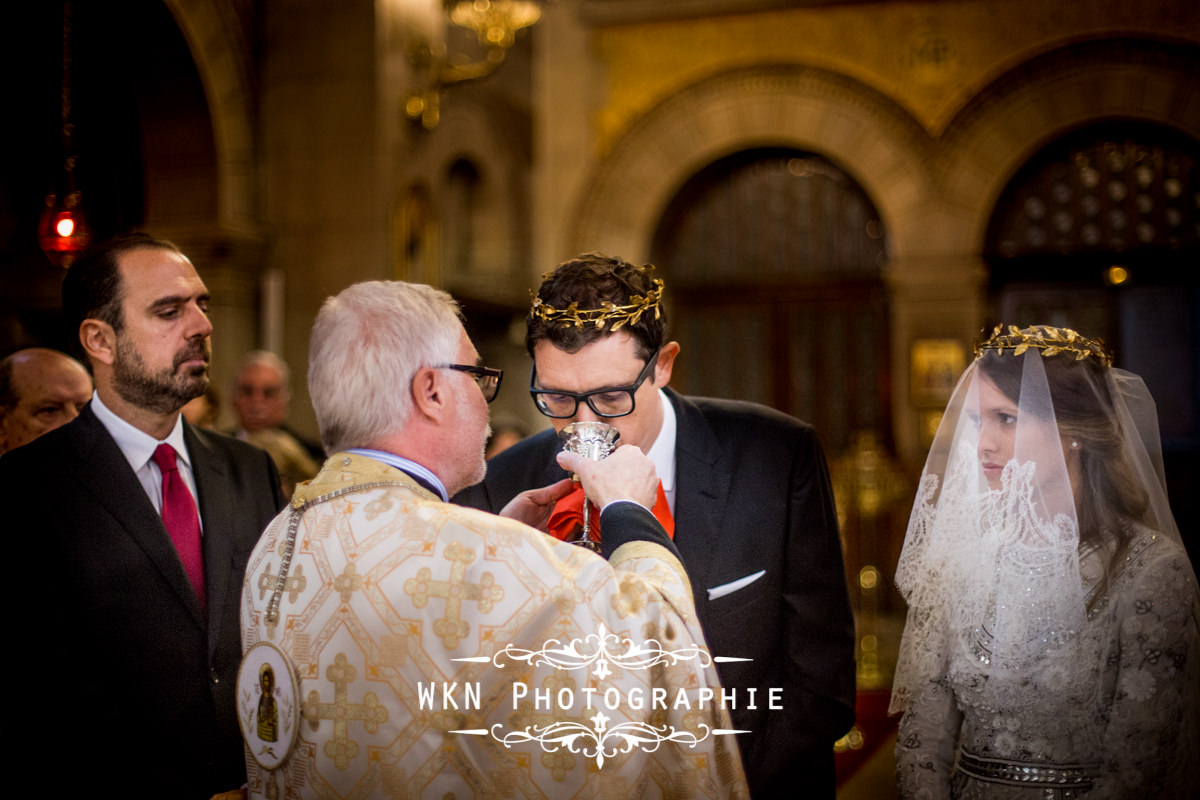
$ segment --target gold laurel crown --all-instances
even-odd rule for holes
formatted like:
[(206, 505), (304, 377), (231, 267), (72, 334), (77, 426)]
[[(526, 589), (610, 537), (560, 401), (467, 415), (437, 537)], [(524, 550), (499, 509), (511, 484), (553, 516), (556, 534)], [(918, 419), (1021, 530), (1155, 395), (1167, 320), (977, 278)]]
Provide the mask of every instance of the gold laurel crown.
[(999, 352), (1011, 351), (1014, 356), (1018, 356), (1030, 349), (1040, 350), (1043, 356), (1053, 356), (1062, 353), (1072, 354), (1078, 362), (1094, 356), (1106, 367), (1112, 367), (1113, 355), (1101, 338), (1089, 339), (1071, 329), (1037, 325), (1022, 330), (1013, 325), (1007, 326), (1007, 333), (1004, 325), (997, 325), (988, 339), (976, 343), (974, 350), (977, 359), (988, 350)]
[(601, 330), (610, 325), (613, 333), (627, 324), (632, 325), (637, 323), (645, 313), (652, 311), (656, 320), (661, 316), (660, 305), (664, 289), (663, 280), (656, 278), (651, 282), (653, 287), (644, 295), (631, 295), (629, 304), (621, 305), (606, 301), (599, 308), (589, 309), (579, 309), (577, 303), (572, 303), (564, 309), (558, 309), (544, 302), (531, 291), (532, 305), (530, 312), (530, 317), (543, 319), (547, 323), (567, 325), (581, 328), (585, 325), (590, 324)]

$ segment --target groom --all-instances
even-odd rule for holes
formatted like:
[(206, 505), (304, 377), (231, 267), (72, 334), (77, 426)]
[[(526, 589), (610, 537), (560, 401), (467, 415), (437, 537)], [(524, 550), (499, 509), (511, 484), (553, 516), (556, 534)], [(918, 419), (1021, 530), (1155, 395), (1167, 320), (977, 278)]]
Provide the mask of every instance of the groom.
[[(527, 319), (526, 347), (534, 362), (529, 390), (539, 411), (550, 418), (553, 428), (522, 441), (491, 461), (484, 481), (456, 495), (455, 502), (496, 512), (520, 491), (553, 483), (565, 475), (554, 459), (560, 447), (556, 432), (572, 422), (602, 421), (618, 428), (621, 444), (637, 445), (652, 458), (662, 482), (655, 512), (673, 536), (692, 583), (698, 615), (713, 655), (746, 659), (717, 664), (721, 683), (738, 701), (731, 711), (735, 727), (749, 731), (738, 736), (753, 798), (792, 795), (802, 787), (805, 797), (835, 796), (833, 744), (854, 722), (854, 626), (847, 596), (832, 493), (822, 452), (811, 426), (774, 410), (744, 402), (682, 396), (666, 388), (680, 344), (668, 340), (661, 279), (651, 278), (651, 269), (593, 253), (565, 262), (544, 278)], [(582, 496), (565, 497), (554, 515), (563, 525), (553, 534), (572, 539)], [(772, 688), (780, 699), (769, 708)]]

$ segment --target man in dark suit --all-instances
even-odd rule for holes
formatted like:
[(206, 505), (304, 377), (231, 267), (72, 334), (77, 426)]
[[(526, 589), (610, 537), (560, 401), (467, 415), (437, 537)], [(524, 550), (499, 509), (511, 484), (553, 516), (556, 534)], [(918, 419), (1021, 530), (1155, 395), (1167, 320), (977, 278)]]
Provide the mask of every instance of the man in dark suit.
[[(491, 461), (485, 480), (454, 498), (461, 504), (498, 511), (518, 492), (563, 478), (553, 456), (561, 449), (555, 432), (578, 420), (606, 422), (620, 430), (620, 443), (637, 445), (653, 459), (663, 484), (657, 513), (672, 513), (675, 540), (692, 583), (699, 618), (714, 656), (751, 659), (717, 664), (723, 687), (736, 691), (735, 728), (751, 731), (738, 736), (752, 797), (835, 796), (833, 744), (854, 721), (854, 627), (846, 589), (832, 493), (822, 452), (811, 426), (786, 415), (751, 403), (684, 397), (666, 389), (680, 345), (667, 341), (661, 280), (650, 278), (650, 269), (590, 253), (562, 264), (542, 282), (528, 319), (526, 345), (534, 363), (530, 389), (539, 410), (552, 419), (553, 427), (514, 446)], [(556, 518), (569, 518), (565, 502)]]
[(239, 598), (246, 561), (263, 528), (285, 502), (269, 456), (245, 443), (188, 425), (178, 412), (187, 401), (205, 392), (210, 351), (207, 290), (189, 260), (171, 243), (133, 233), (100, 245), (73, 264), (63, 285), (64, 315), (77, 332), (95, 378), (95, 396), (74, 421), (0, 458), (0, 503), (5, 510), (6, 609), (12, 621), (2, 675), (10, 691), (0, 713), (0, 735), (14, 763), (42, 796), (79, 797), (107, 793), (137, 797), (204, 798), (241, 786), (245, 779), (243, 752), (235, 711), (234, 685), (240, 657)]

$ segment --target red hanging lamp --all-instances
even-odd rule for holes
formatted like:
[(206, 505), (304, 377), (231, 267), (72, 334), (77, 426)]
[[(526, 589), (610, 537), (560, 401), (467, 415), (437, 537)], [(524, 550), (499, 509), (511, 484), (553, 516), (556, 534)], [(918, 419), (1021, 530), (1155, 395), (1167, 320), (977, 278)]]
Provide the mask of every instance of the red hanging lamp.
[(72, 141), (73, 125), (71, 118), (71, 7), (70, 0), (64, 0), (63, 17), (63, 41), (61, 111), (64, 161), (62, 173), (57, 176), (54, 187), (46, 196), (37, 231), (39, 245), (51, 262), (67, 268), (90, 242), (91, 234), (83, 212), (82, 193), (76, 183), (75, 169), (79, 158), (74, 153)]

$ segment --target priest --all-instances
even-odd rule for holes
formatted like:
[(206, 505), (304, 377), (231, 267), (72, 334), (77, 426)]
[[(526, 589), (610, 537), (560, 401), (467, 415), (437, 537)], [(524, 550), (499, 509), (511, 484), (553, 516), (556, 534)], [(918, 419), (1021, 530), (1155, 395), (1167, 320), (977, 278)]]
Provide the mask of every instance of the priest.
[(573, 489), (571, 479), (519, 494), (500, 516), (447, 503), (448, 497), (483, 478), (488, 404), (497, 394), (502, 373), (483, 366), (449, 295), (429, 287), (392, 281), (354, 284), (323, 304), (310, 343), (309, 388), (328, 459), (315, 479), (298, 487), (290, 506), (269, 526), (251, 556), (244, 585), (242, 620), (245, 654), (237, 686), (251, 797), (666, 797), (745, 798), (746, 786), (723, 693), (696, 617), (690, 586), (674, 545), (652, 513), (658, 481), (651, 461), (635, 447), (619, 447), (602, 462), (563, 452), (560, 461), (597, 505), (604, 535), (600, 554), (547, 536), (525, 523), (544, 526), (555, 503)]

